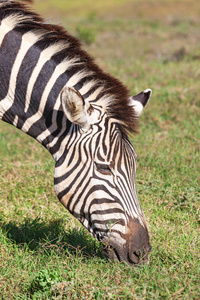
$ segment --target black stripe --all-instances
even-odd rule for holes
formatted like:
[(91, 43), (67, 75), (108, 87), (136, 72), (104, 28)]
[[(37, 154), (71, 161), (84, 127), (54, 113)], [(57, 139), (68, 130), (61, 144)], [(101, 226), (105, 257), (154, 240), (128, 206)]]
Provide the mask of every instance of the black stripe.
[(2, 44), (0, 48), (0, 72), (1, 84), (0, 95), (0, 99), (4, 99), (6, 96), (8, 92), (10, 77), (11, 71), (15, 60), (19, 50), (21, 44), (22, 38), (21, 36), (16, 34), (14, 31), (9, 31), (5, 36), (2, 42)]

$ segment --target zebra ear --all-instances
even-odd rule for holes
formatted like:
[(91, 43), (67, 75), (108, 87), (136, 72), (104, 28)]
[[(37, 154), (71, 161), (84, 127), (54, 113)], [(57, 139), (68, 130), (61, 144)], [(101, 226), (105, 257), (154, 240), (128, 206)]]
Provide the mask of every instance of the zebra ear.
[(152, 92), (152, 90), (151, 89), (147, 89), (136, 95), (134, 96), (129, 98), (131, 105), (132, 106), (133, 106), (136, 113), (138, 117), (141, 115), (144, 108), (147, 104), (151, 96)]
[(64, 87), (61, 93), (61, 102), (63, 110), (68, 120), (75, 124), (80, 125), (82, 129), (87, 130), (88, 130), (91, 124), (91, 120), (90, 115), (91, 117), (91, 112), (94, 110), (89, 101), (85, 100), (84, 99), (80, 93), (75, 88), (65, 86), (67, 87)]

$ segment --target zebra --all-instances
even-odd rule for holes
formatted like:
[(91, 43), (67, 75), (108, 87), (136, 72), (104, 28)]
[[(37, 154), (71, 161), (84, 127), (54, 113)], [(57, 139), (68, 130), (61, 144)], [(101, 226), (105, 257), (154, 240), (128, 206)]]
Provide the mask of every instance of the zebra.
[(108, 74), (96, 65), (93, 58), (83, 50), (78, 40), (66, 32), (61, 26), (48, 24), (37, 14), (31, 11), (27, 5), (11, 0), (0, 0), (0, 119), (16, 127), (36, 140), (48, 150), (55, 161), (54, 185), (56, 194), (61, 203), (74, 216), (78, 219), (94, 238), (103, 243), (105, 254), (111, 260), (122, 261), (132, 266), (148, 263), (151, 250), (150, 239), (144, 214), (138, 200), (135, 183), (136, 161), (136, 153), (128, 137), (128, 133), (136, 133), (138, 129), (138, 119), (149, 100), (152, 92), (149, 88), (130, 98), (128, 89), (117, 79)]

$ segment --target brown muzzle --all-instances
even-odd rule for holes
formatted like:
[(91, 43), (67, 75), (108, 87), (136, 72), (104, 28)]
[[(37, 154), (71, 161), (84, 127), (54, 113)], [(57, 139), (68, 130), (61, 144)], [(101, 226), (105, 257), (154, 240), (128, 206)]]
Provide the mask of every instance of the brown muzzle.
[(149, 254), (152, 248), (149, 241), (149, 236), (148, 231), (146, 225), (142, 226), (138, 219), (131, 219), (128, 225), (127, 235), (126, 233), (124, 236), (125, 241), (124, 245), (120, 245), (115, 242), (105, 246), (104, 249), (104, 253), (107, 257), (113, 261), (123, 261), (129, 264), (129, 265), (136, 266), (144, 264), (148, 264), (149, 260)]

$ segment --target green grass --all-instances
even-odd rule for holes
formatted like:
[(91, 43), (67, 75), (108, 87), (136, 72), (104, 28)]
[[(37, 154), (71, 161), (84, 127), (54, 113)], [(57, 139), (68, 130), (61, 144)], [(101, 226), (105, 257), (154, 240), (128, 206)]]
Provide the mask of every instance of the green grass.
[[(148, 87), (153, 88), (153, 95), (141, 119), (140, 134), (132, 138), (133, 144), (138, 155), (137, 178), (137, 188), (140, 201), (148, 222), (153, 250), (151, 256), (150, 264), (141, 268), (132, 268), (121, 263), (113, 264), (107, 261), (102, 255), (101, 244), (94, 240), (77, 221), (64, 209), (55, 196), (53, 185), (53, 176), (54, 162), (46, 150), (33, 140), (13, 127), (0, 122), (0, 170), (1, 174), (0, 197), (0, 299), (189, 299), (200, 299), (200, 175), (200, 99), (199, 95), (200, 63), (199, 19), (195, 17), (199, 11), (199, 1), (190, 1), (189, 9), (186, 1), (162, 1), (166, 10), (156, 1), (144, 1), (139, 6), (138, 1), (103, 1), (93, 7), (90, 0), (69, 2), (63, 1), (47, 1), (36, 0), (36, 7), (51, 19), (55, 17), (73, 34), (81, 38), (85, 49), (96, 58), (96, 62), (106, 71), (121, 79), (129, 88), (133, 95)], [(149, 10), (141, 10), (151, 4), (154, 8), (150, 14)], [(103, 15), (104, 8), (107, 12)]]

